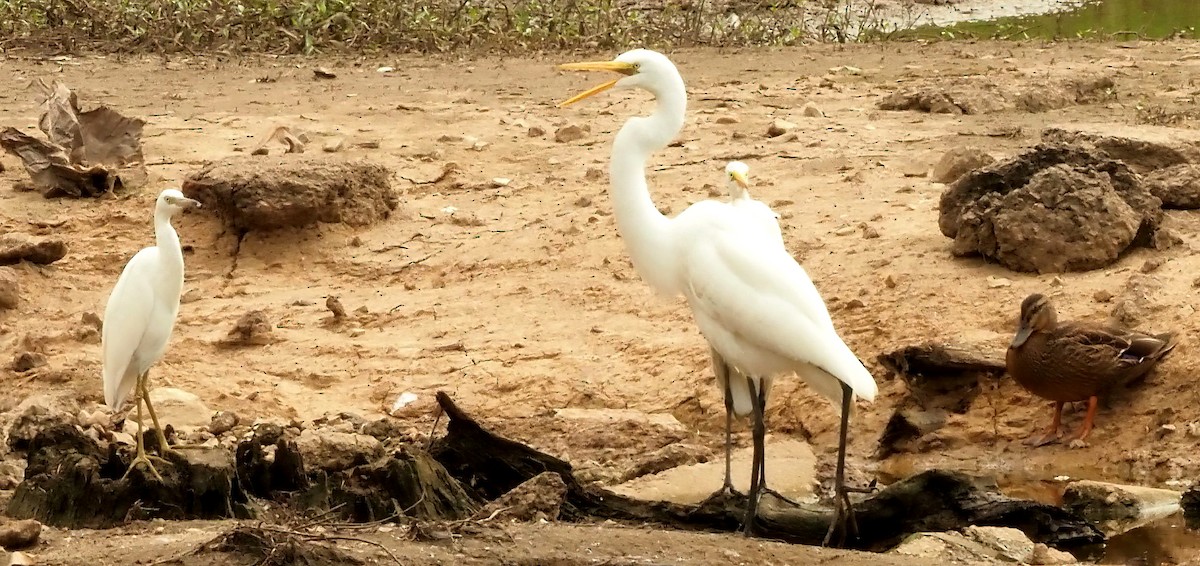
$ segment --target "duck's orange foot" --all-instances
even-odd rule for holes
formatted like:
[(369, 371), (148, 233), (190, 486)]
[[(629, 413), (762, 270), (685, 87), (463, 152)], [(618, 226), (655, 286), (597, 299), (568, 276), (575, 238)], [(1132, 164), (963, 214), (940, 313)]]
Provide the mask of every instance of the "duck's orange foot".
[(1025, 444), (1034, 447), (1039, 447), (1058, 442), (1061, 438), (1061, 434), (1056, 432), (1049, 432), (1044, 434), (1031, 437), (1025, 441)]

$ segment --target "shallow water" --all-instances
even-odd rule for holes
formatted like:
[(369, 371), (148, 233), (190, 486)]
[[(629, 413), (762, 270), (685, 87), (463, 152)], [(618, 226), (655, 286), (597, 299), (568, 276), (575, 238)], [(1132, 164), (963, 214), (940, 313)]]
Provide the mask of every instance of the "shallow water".
[(1200, 0), (1097, 0), (1075, 9), (1058, 13), (1003, 18), (987, 21), (964, 22), (949, 26), (922, 28), (915, 33), (922, 36), (1002, 38), (1007, 39), (1042, 38), (1048, 39), (1102, 37), (1120, 39), (1160, 39), (1170, 37), (1196, 38), (1200, 23)]

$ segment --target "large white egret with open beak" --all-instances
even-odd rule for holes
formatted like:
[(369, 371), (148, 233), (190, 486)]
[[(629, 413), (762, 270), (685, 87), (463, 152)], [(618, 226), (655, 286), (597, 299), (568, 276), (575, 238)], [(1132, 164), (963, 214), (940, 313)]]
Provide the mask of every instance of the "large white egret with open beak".
[(118, 410), (136, 387), (138, 434), (136, 440), (137, 454), (124, 475), (140, 464), (146, 464), (156, 478), (162, 479), (145, 452), (142, 430), (142, 402), (150, 413), (158, 437), (160, 452), (168, 449), (167, 441), (150, 402), (147, 383), (149, 370), (165, 353), (177, 317), (184, 278), (184, 262), (178, 234), (171, 224), (172, 217), (182, 210), (199, 207), (200, 203), (186, 197), (177, 189), (166, 189), (156, 199), (154, 218), (156, 245), (142, 249), (132, 257), (117, 280), (106, 306), (102, 334), (104, 400), (110, 409)]
[(561, 107), (611, 89), (642, 89), (653, 94), (658, 102), (652, 115), (630, 118), (615, 137), (610, 165), (611, 191), (617, 225), (636, 270), (659, 294), (686, 297), (700, 330), (721, 360), (748, 377), (748, 400), (732, 395), (736, 412), (740, 401), (749, 403), (753, 419), (754, 454), (745, 525), (747, 535), (752, 531), (763, 486), (760, 477), (764, 451), (766, 394), (775, 375), (795, 373), (841, 408), (841, 425), (835, 487), (836, 515), (825, 540), (827, 545), (838, 528), (845, 534), (851, 509), (843, 478), (849, 413), (854, 396), (873, 401), (878, 389), (869, 372), (838, 335), (820, 295), (802, 267), (790, 256), (781, 240), (761, 228), (762, 217), (733, 204), (710, 200), (698, 201), (672, 219), (660, 214), (649, 193), (644, 171), (649, 155), (665, 147), (683, 126), (687, 101), (684, 83), (674, 64), (664, 54), (637, 48), (610, 61), (566, 64), (559, 67), (566, 70), (615, 72), (622, 75), (562, 102)]

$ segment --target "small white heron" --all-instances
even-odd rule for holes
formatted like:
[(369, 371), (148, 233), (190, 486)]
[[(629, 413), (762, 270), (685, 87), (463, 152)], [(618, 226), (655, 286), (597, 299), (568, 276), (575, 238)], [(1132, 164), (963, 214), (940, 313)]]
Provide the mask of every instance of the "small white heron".
[(622, 75), (564, 101), (562, 107), (610, 89), (642, 89), (653, 94), (658, 102), (652, 115), (629, 118), (614, 139), (610, 167), (611, 191), (618, 229), (638, 273), (660, 294), (686, 297), (701, 331), (719, 358), (746, 376), (753, 421), (754, 454), (745, 524), (746, 534), (752, 531), (763, 486), (760, 477), (764, 451), (766, 393), (775, 375), (795, 373), (842, 409), (835, 488), (835, 518), (825, 539), (827, 544), (840, 526), (843, 532), (852, 511), (843, 479), (849, 414), (853, 396), (873, 401), (878, 389), (869, 372), (838, 335), (824, 303), (807, 274), (786, 249), (782, 241), (761, 228), (762, 217), (734, 204), (708, 200), (697, 202), (673, 218), (667, 218), (656, 209), (647, 186), (644, 169), (650, 154), (665, 147), (679, 132), (684, 122), (687, 99), (684, 84), (674, 64), (664, 54), (637, 48), (609, 61), (565, 64), (560, 69), (584, 71), (612, 71)]
[(117, 280), (106, 306), (102, 334), (104, 400), (111, 410), (119, 409), (136, 386), (138, 435), (136, 440), (137, 452), (125, 475), (139, 464), (146, 464), (155, 477), (162, 479), (145, 452), (142, 430), (142, 402), (146, 405), (154, 424), (161, 452), (168, 449), (167, 441), (150, 402), (147, 384), (149, 369), (165, 353), (177, 317), (184, 277), (184, 263), (179, 237), (171, 223), (172, 217), (182, 210), (199, 207), (200, 203), (186, 197), (177, 189), (166, 189), (156, 199), (154, 218), (156, 245), (142, 249), (132, 257)]

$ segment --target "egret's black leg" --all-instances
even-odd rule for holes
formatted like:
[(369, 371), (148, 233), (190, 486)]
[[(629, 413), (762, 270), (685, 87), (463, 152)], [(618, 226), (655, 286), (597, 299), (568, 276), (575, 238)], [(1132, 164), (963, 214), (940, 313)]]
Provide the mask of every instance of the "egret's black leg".
[[(799, 504), (767, 486), (765, 476), (765, 439), (764, 442), (764, 451), (763, 460), (760, 464), (758, 472), (759, 476), (760, 490), (761, 493), (768, 493), (780, 500), (788, 503), (794, 506), (798, 506)], [(760, 386), (755, 401), (759, 406), (764, 422), (764, 431), (765, 429), (765, 411), (767, 400), (766, 387)]]
[(764, 443), (765, 431), (765, 424), (762, 404), (758, 402), (761, 384), (756, 383), (755, 379), (748, 379), (751, 395), (754, 400), (752, 416), (753, 422), (753, 452), (750, 490), (748, 498), (746, 515), (743, 527), (744, 536), (752, 535), (757, 514), (757, 508), (763, 486), (761, 482), (762, 467), (765, 460), (765, 447)]
[(852, 507), (845, 484), (845, 459), (847, 447), (848, 424), (853, 392), (848, 385), (842, 383), (842, 408), (837, 465), (835, 475), (835, 514), (822, 545), (827, 547), (831, 541), (835, 531), (840, 532), (839, 539), (839, 547), (844, 543), (848, 532), (853, 531), (854, 536), (857, 536), (857, 526)]
[(734, 489), (731, 478), (731, 467), (733, 404), (731, 381), (732, 373), (731, 369), (716, 350), (710, 347), (714, 372), (719, 380), (724, 383), (723, 389), (725, 412), (725, 472), (723, 486), (701, 502), (700, 507), (713, 500), (729, 494), (741, 495)]

